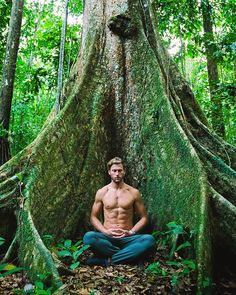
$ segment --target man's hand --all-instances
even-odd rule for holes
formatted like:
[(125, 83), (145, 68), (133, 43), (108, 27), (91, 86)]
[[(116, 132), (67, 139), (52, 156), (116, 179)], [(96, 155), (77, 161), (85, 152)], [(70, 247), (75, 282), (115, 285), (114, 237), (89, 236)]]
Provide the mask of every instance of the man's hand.
[(132, 231), (126, 230), (119, 228), (111, 228), (107, 230), (106, 230), (105, 234), (106, 234), (115, 238), (120, 238), (132, 235), (135, 234)]

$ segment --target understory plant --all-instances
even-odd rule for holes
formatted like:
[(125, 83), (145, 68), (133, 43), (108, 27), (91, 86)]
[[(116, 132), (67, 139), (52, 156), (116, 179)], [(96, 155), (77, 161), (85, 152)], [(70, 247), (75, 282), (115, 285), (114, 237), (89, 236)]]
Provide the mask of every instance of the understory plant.
[(153, 234), (157, 242), (157, 251), (165, 251), (164, 257), (167, 259), (164, 264), (158, 261), (149, 264), (145, 271), (148, 273), (156, 275), (163, 278), (169, 278), (172, 288), (172, 292), (177, 292), (179, 283), (183, 278), (190, 278), (195, 276), (196, 268), (196, 263), (193, 257), (192, 241), (193, 237), (193, 232), (188, 232), (188, 230), (184, 228), (184, 226), (173, 221), (168, 223), (166, 231), (154, 231)]
[(80, 261), (78, 260), (80, 255), (89, 248), (89, 245), (83, 245), (82, 240), (80, 240), (73, 244), (72, 242), (73, 241), (68, 239), (58, 244), (56, 247), (58, 249), (57, 254), (59, 258), (67, 258), (69, 262), (70, 268), (72, 270), (76, 269), (80, 264)]
[[(0, 266), (0, 278), (2, 278), (12, 274), (20, 271), (24, 269), (22, 267), (18, 267), (15, 265), (11, 263), (1, 263)], [(5, 238), (1, 237), (0, 238), (0, 246), (2, 246), (5, 242)]]

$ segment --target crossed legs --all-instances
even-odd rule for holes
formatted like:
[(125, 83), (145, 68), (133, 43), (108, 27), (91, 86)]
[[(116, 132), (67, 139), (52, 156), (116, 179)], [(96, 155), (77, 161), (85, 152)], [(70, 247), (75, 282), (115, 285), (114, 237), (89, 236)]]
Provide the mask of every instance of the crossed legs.
[(146, 255), (152, 251), (155, 247), (155, 241), (152, 235), (146, 234), (138, 234), (122, 238), (114, 238), (99, 232), (91, 231), (85, 234), (83, 239), (84, 243), (90, 245), (92, 250), (95, 255), (105, 258), (111, 258), (111, 262), (114, 264), (119, 264), (132, 263), (137, 262), (145, 258)]

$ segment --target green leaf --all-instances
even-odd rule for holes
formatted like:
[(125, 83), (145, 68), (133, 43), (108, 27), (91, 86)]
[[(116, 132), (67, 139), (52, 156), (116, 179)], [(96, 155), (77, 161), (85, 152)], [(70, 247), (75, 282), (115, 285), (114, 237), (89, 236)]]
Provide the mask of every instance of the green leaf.
[(146, 271), (154, 274), (159, 274), (161, 273), (160, 262), (153, 262), (155, 263), (151, 263), (146, 269)]
[(191, 247), (192, 246), (190, 242), (186, 241), (186, 242), (182, 244), (177, 247), (176, 251), (180, 251), (178, 250), (183, 249), (187, 247)]
[(159, 236), (161, 236), (163, 233), (160, 231), (153, 231), (152, 234), (153, 237), (156, 238)]
[(81, 245), (83, 241), (81, 240), (77, 241), (74, 245), (76, 247), (80, 246)]
[(36, 290), (36, 293), (34, 294), (41, 295), (48, 295), (47, 291), (45, 290)]
[(178, 274), (174, 273), (171, 278), (171, 285), (174, 286), (178, 283)]
[(169, 222), (167, 225), (168, 228), (169, 226), (170, 230), (169, 232), (174, 234), (176, 235), (185, 233), (185, 232), (182, 225), (177, 224), (174, 222)]
[(57, 248), (63, 249), (64, 247), (65, 246), (61, 243), (59, 243), (58, 245), (57, 243)]
[(21, 173), (17, 173), (16, 176), (21, 183), (23, 180), (23, 173), (19, 172)]
[(0, 273), (0, 278), (3, 277), (5, 277), (12, 274), (20, 271), (24, 269), (21, 267), (16, 267), (13, 269), (8, 271), (1, 274)]
[(196, 264), (194, 260), (188, 260), (186, 259), (182, 261), (183, 265), (184, 265), (190, 268), (191, 269), (195, 270), (196, 268)]
[(74, 270), (75, 269), (80, 265), (80, 264), (79, 260), (78, 262), (76, 262), (70, 265), (70, 269)]
[(89, 247), (90, 249), (90, 245), (83, 245), (81, 249), (81, 250), (86, 251)]
[(0, 237), (0, 246), (5, 243), (5, 239), (2, 237)]
[(210, 286), (211, 282), (210, 278), (206, 277), (205, 279), (204, 277), (203, 284), (203, 288), (206, 288)]
[(75, 262), (78, 258), (82, 253), (82, 252), (78, 250), (74, 252), (73, 253), (73, 258)]
[(53, 240), (54, 239), (52, 235), (48, 234), (44, 234), (46, 235), (43, 235), (43, 239), (48, 240)]
[(58, 256), (60, 257), (64, 257), (68, 256), (72, 257), (73, 256), (71, 252), (67, 250), (62, 250), (58, 252)]
[(65, 240), (64, 243), (64, 247), (68, 249), (71, 247), (72, 243), (72, 241), (70, 240)]
[(8, 263), (2, 263), (4, 264), (0, 264), (0, 271), (4, 270), (7, 264)]
[(41, 281), (36, 281), (35, 284), (35, 286), (39, 289), (43, 290), (44, 288), (44, 283)]

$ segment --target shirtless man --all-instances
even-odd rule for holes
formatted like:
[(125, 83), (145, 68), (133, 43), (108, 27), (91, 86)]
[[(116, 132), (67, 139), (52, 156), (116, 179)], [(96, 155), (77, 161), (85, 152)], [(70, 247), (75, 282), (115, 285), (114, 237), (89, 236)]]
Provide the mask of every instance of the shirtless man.
[[(96, 255), (88, 260), (88, 264), (93, 265), (101, 265), (106, 266), (110, 264), (134, 263), (144, 258), (146, 254), (150, 252), (155, 246), (155, 241), (152, 235), (144, 234), (138, 234), (139, 231), (142, 230), (147, 223), (147, 214), (142, 199), (138, 190), (124, 183), (125, 169), (121, 158), (115, 157), (108, 162), (108, 172), (111, 178), (111, 182), (107, 185), (97, 191), (91, 214), (91, 223), (97, 231), (91, 231), (86, 233), (83, 240), (85, 244), (90, 245), (92, 251)], [(139, 215), (139, 221), (135, 224), (133, 224), (134, 214)], [(99, 220), (101, 213), (103, 213), (104, 219), (104, 224)]]

